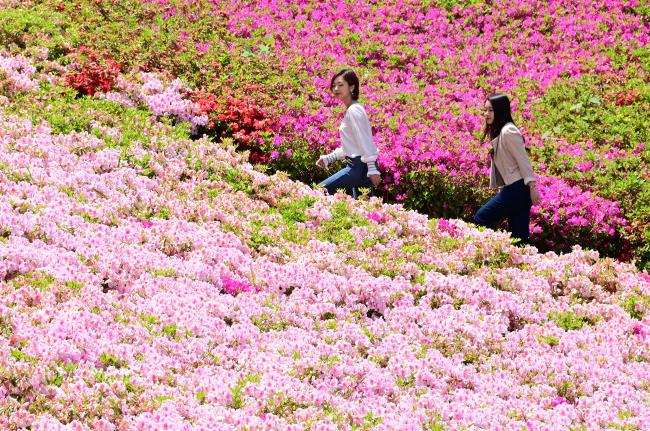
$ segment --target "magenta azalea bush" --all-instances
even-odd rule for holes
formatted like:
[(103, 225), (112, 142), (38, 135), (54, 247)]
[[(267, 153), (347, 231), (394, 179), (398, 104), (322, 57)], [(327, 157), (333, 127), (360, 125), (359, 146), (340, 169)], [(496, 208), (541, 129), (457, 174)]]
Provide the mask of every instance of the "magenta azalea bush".
[[(40, 86), (5, 90), (0, 119), (0, 428), (11, 430), (446, 430), (644, 430), (650, 428), (650, 277), (635, 267), (578, 247), (562, 255), (513, 246), (503, 232), (481, 230), (458, 219), (436, 219), (375, 198), (355, 201), (345, 195), (328, 196), (279, 172), (270, 176), (249, 163), (231, 141), (188, 140), (182, 126), (148, 113), (150, 107), (121, 106), (126, 99), (69, 98), (56, 74), (44, 71), (27, 75)], [(64, 124), (53, 108), (78, 115), (75, 123)], [(166, 88), (163, 80), (154, 93), (134, 86), (130, 94), (158, 94)], [(560, 192), (580, 197), (580, 190), (567, 187)], [(602, 217), (614, 211), (602, 204)], [(138, 106), (151, 99), (129, 99)]]
[[(595, 9), (591, 2), (511, 3), (457, 2), (423, 5), (419, 2), (401, 1), (388, 6), (380, 3), (346, 4), (307, 1), (290, 4), (276, 0), (260, 3), (218, 2), (214, 9), (228, 12), (231, 32), (250, 40), (258, 55), (275, 56), (287, 70), (301, 70), (303, 93), (297, 99), (288, 94), (280, 107), (289, 114), (279, 131), (293, 137), (283, 142), (292, 149), (296, 140), (306, 140), (310, 152), (323, 152), (338, 144), (335, 125), (339, 114), (326, 91), (332, 71), (347, 65), (356, 68), (362, 74), (364, 101), (373, 123), (390, 194), (410, 207), (440, 216), (469, 217), (486, 197), (484, 189), (488, 160), (478, 138), (482, 122), (479, 110), (486, 95), (502, 91), (513, 96), (518, 122), (524, 127), (541, 175), (549, 190), (533, 217), (535, 243), (542, 248), (568, 250), (573, 243), (582, 243), (611, 255), (630, 257), (629, 237), (622, 240), (629, 224), (615, 194), (590, 189), (594, 181), (572, 183), (580, 189), (558, 199), (572, 170), (555, 168), (562, 155), (545, 153), (545, 147), (554, 143), (556, 131), (536, 118), (541, 101), (556, 81), (578, 81), (586, 75), (621, 76), (640, 74), (647, 77), (648, 68), (630, 55), (631, 64), (618, 65), (612, 51), (633, 52), (649, 43), (647, 13), (637, 2), (612, 2)], [(636, 143), (619, 148), (628, 138), (623, 136), (595, 149), (586, 142), (567, 154), (579, 159), (587, 148), (593, 156), (575, 162), (583, 172), (596, 168), (591, 160), (627, 157), (634, 155)], [(643, 95), (647, 106), (650, 92)], [(575, 105), (575, 116), (583, 108)], [(596, 96), (591, 102), (601, 104)]]

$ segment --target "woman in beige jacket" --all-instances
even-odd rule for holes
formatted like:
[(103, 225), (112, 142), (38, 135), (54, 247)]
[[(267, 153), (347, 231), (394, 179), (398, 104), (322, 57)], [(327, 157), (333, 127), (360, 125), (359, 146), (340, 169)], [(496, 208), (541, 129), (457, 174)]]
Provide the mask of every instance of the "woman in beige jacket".
[(529, 242), (529, 223), (531, 206), (539, 203), (540, 195), (536, 187), (536, 178), (525, 148), (523, 136), (514, 123), (511, 114), (510, 102), (507, 96), (503, 94), (496, 94), (488, 97), (485, 103), (484, 113), (485, 119), (484, 139), (489, 133), (493, 145), (490, 151), (491, 163), (490, 188), (500, 189), (497, 195), (480, 208), (474, 217), (475, 223), (482, 226), (493, 228), (502, 220), (507, 219), (509, 230), (513, 238), (517, 238), (523, 245)]

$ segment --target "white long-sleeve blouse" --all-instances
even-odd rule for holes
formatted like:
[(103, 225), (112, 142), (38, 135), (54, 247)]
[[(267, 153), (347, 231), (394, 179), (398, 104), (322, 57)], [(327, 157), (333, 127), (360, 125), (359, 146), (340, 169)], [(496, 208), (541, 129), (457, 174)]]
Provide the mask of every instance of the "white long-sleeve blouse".
[(368, 176), (379, 173), (376, 166), (376, 162), (378, 154), (378, 150), (374, 143), (371, 127), (364, 106), (358, 103), (352, 103), (347, 109), (339, 130), (342, 145), (331, 153), (323, 157), (326, 164), (348, 157), (352, 158), (360, 156), (362, 161), (368, 165)]

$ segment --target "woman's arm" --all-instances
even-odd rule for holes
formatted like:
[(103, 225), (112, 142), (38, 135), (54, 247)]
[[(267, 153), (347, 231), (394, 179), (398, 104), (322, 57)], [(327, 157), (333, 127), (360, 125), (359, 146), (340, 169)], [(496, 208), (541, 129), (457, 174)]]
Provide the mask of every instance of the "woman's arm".
[(337, 160), (341, 160), (346, 156), (341, 146), (330, 153), (325, 155), (321, 155), (319, 159), (316, 164), (322, 168), (326, 168), (330, 164)]

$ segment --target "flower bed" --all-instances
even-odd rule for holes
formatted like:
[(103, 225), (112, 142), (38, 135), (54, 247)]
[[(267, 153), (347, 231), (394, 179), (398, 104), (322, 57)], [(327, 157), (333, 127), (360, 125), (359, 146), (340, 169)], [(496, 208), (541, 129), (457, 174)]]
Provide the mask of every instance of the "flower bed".
[[(564, 255), (514, 247), (503, 233), (480, 230), (459, 220), (437, 220), (375, 199), (354, 201), (343, 195), (327, 196), (278, 172), (271, 177), (253, 168), (228, 140), (217, 145), (206, 138), (190, 141), (175, 127), (133, 108), (94, 98), (68, 99), (60, 87), (52, 87), (49, 99), (39, 92), (41, 118), (9, 115), (28, 99), (11, 92), (0, 114), (0, 426), (4, 429), (60, 430), (258, 430), (439, 429), (532, 430), (624, 428), (641, 430), (650, 427), (648, 391), (650, 387), (650, 278), (633, 267), (578, 248)], [(93, 112), (93, 121), (76, 123), (81, 130), (58, 133), (45, 119), (54, 104), (65, 112)]]

